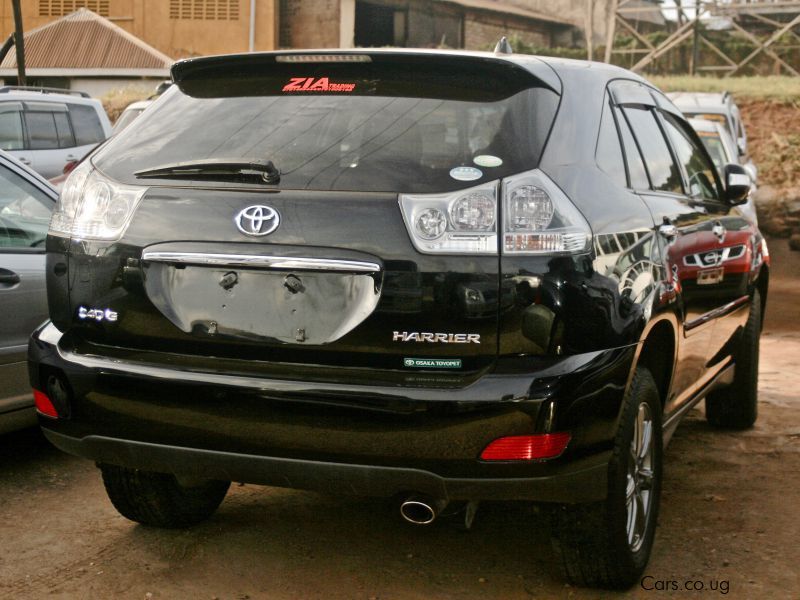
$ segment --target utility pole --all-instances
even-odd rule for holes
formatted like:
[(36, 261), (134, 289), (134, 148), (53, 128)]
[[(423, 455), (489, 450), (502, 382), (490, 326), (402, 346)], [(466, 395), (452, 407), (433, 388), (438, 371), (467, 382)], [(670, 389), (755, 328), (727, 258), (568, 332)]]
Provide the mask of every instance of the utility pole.
[(587, 60), (592, 61), (593, 57), (594, 31), (594, 0), (587, 0), (586, 28)]
[(20, 0), (12, 0), (15, 26), (15, 41), (18, 75), (18, 86), (27, 86), (25, 67), (24, 36), (23, 33), (23, 27)]
[(616, 29), (616, 25), (618, 5), (618, 0), (610, 0), (609, 13), (609, 17), (607, 25), (606, 45), (605, 47), (604, 62), (610, 63), (612, 55)]

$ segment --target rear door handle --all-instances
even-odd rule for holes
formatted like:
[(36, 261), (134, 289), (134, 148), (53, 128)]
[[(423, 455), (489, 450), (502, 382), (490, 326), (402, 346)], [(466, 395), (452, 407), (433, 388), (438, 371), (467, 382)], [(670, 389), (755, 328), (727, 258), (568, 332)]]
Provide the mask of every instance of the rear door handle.
[(0, 284), (3, 284), (11, 286), (17, 284), (21, 281), (20, 277), (17, 273), (3, 269), (0, 269)]
[(20, 157), (18, 157), (18, 160), (22, 163), (29, 166), (31, 165), (31, 160), (26, 158)]

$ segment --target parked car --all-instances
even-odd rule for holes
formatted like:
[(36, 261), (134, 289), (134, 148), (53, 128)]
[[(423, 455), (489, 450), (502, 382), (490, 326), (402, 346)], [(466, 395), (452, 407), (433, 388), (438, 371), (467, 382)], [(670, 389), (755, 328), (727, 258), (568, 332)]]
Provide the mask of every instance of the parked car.
[(0, 151), (0, 311), (4, 315), (0, 321), (0, 434), (36, 424), (36, 416), (26, 366), (27, 345), (31, 332), (48, 317), (45, 283), (45, 240), (51, 213), (57, 200), (57, 193), (44, 179), (5, 152)]
[(69, 162), (79, 160), (98, 144), (111, 134), (111, 125), (101, 103), (84, 93), (58, 89), (4, 86), (0, 90), (0, 149), (4, 150), (47, 179), (60, 175)]
[(136, 101), (127, 106), (120, 115), (114, 124), (112, 129), (113, 133), (117, 133), (126, 127), (138, 117), (148, 106), (152, 104), (153, 100), (148, 99), (146, 100)]
[[(430, 525), (448, 503), (463, 503), (468, 520), (481, 499), (540, 502), (551, 514), (554, 551), (571, 582), (624, 588), (639, 580), (653, 546), (661, 491), (663, 449), (684, 414), (705, 397), (707, 420), (720, 427), (747, 428), (756, 420), (758, 345), (769, 270), (768, 250), (758, 229), (740, 214), (750, 183), (741, 165), (725, 165), (721, 178), (696, 133), (669, 99), (636, 74), (614, 66), (505, 53), (357, 49), (352, 51), (278, 52), (188, 59), (172, 66), (173, 86), (123, 135), (113, 137), (68, 176), (47, 238), (50, 321), (32, 335), (28, 365), (45, 435), (62, 450), (97, 461), (112, 504), (128, 519), (160, 527), (184, 527), (212, 516), (232, 481), (396, 498), (404, 520)], [(727, 240), (744, 247), (748, 261), (732, 260)], [(704, 260), (682, 278), (690, 254)]]
[[(740, 162), (735, 143), (731, 138), (724, 126), (720, 123), (703, 119), (696, 119), (690, 118), (689, 122), (697, 133), (719, 172), (723, 169), (726, 164)], [(741, 165), (746, 169), (751, 180), (751, 190), (746, 203), (741, 206), (743, 213), (757, 225), (757, 214), (755, 206), (755, 199), (757, 192), (755, 173), (751, 171), (752, 163)]]
[(738, 158), (737, 162), (746, 166), (753, 181), (757, 182), (757, 169), (748, 153), (746, 130), (742, 120), (740, 111), (729, 92), (717, 93), (704, 93), (674, 92), (667, 95), (684, 114), (687, 118), (695, 118), (708, 120), (722, 124), (736, 144)]

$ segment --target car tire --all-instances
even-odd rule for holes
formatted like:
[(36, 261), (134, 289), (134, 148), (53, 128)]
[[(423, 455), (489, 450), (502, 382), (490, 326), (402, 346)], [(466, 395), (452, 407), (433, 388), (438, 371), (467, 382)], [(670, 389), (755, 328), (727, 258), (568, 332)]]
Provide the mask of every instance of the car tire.
[(106, 464), (99, 464), (104, 484), (110, 500), (119, 513), (131, 520), (146, 525), (163, 528), (184, 528), (205, 520), (213, 514), (226, 495), (231, 482), (208, 480), (184, 486), (173, 474), (151, 472)]
[(608, 470), (608, 493), (606, 501), (590, 504), (560, 506), (552, 511), (551, 538), (554, 552), (564, 575), (571, 583), (584, 586), (626, 589), (638, 581), (648, 561), (654, 539), (659, 506), (662, 462), (662, 435), (661, 422), (662, 408), (657, 387), (650, 371), (638, 366), (626, 396)]
[(753, 426), (758, 416), (758, 376), (762, 314), (760, 293), (756, 290), (752, 296), (749, 316), (734, 354), (735, 370), (733, 383), (727, 387), (713, 392), (708, 395), (705, 402), (707, 420), (713, 426), (731, 429), (746, 429)]

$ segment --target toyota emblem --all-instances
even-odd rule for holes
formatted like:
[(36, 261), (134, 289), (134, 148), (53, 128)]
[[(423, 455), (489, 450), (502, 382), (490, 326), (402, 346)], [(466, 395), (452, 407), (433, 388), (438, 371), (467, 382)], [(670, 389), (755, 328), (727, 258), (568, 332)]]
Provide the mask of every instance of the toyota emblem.
[(272, 233), (279, 225), (280, 221), (280, 217), (277, 211), (269, 206), (261, 205), (249, 206), (238, 212), (234, 218), (234, 221), (239, 231), (247, 235), (254, 236), (263, 236)]

